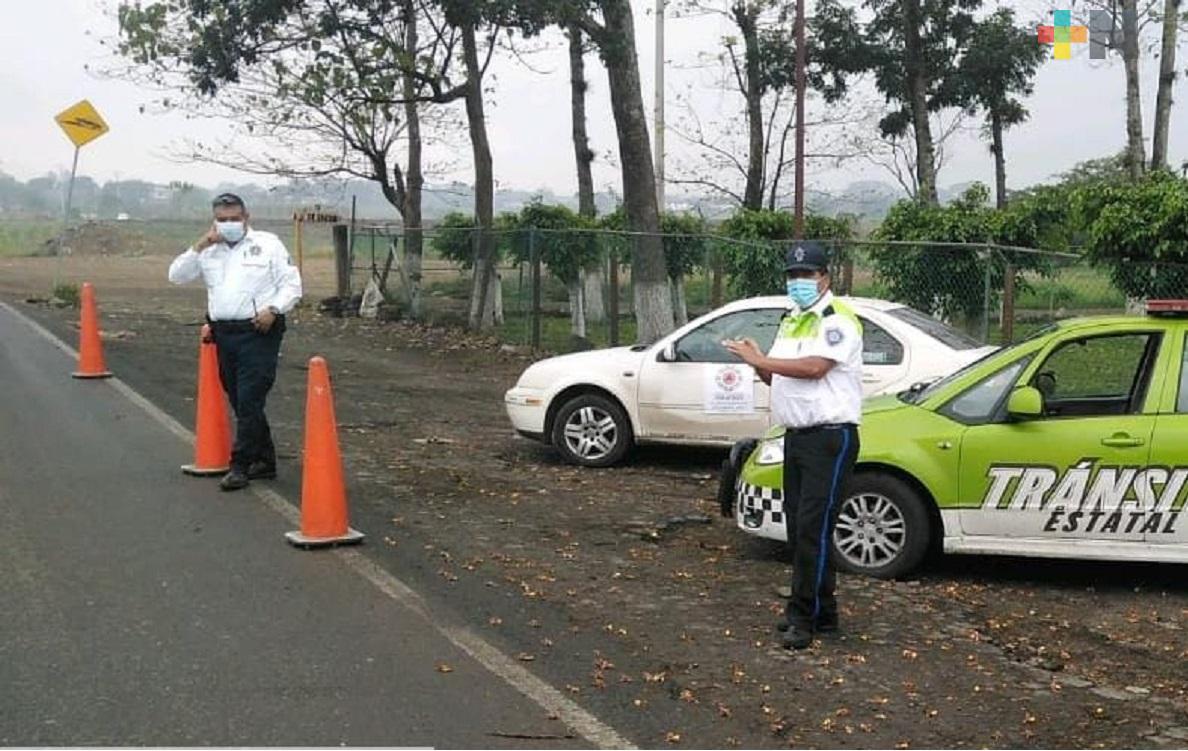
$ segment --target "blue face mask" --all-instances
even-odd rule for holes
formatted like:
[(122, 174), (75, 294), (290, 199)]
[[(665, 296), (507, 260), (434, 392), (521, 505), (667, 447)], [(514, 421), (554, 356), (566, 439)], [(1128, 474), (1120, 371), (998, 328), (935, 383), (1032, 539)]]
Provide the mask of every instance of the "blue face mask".
[(819, 297), (818, 284), (816, 280), (812, 279), (791, 279), (786, 282), (787, 295), (796, 305), (802, 309), (806, 309), (812, 305)]
[(216, 227), (219, 234), (227, 243), (235, 244), (245, 236), (245, 226), (243, 221), (216, 221)]

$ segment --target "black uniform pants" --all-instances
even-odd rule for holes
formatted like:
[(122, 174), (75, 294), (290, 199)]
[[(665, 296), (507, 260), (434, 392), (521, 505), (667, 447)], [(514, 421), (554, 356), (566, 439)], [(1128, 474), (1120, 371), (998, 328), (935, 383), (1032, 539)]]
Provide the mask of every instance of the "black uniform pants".
[(831, 540), (840, 502), (853, 469), (859, 447), (857, 426), (847, 424), (787, 430), (784, 441), (783, 507), (789, 545), (793, 552), (792, 595), (785, 608), (789, 624), (807, 631), (822, 625), (829, 626), (837, 624), (837, 605), (835, 595), (836, 576), (831, 557)]
[(236, 417), (236, 431), (231, 460), (231, 467), (245, 472), (252, 462), (262, 462), (269, 466), (275, 466), (276, 458), (269, 425), (264, 411), (266, 398), (275, 380), (279, 351), (285, 328), (283, 318), (279, 316), (267, 334), (258, 333), (249, 322), (213, 322), (212, 327), (218, 355), (220, 380)]

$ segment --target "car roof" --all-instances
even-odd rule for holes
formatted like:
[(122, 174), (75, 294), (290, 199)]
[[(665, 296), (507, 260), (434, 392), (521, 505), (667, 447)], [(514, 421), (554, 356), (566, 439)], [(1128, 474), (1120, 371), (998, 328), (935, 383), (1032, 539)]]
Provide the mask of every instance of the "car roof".
[[(724, 306), (731, 309), (748, 309), (764, 307), (789, 307), (789, 301), (786, 296), (772, 295), (747, 298), (735, 301)], [(880, 299), (838, 295), (839, 299), (854, 306), (870, 310), (883, 311), (904, 307), (902, 304)]]
[(1132, 326), (1137, 325), (1173, 325), (1184, 321), (1185, 319), (1172, 316), (1108, 314), (1096, 316), (1082, 316), (1063, 319), (1055, 322), (1056, 327), (1062, 330), (1087, 327)]

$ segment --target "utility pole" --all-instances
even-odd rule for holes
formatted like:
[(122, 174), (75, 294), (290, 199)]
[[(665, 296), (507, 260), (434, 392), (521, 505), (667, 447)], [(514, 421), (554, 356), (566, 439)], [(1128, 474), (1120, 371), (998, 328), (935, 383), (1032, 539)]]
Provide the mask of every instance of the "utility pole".
[(805, 128), (804, 115), (806, 80), (805, 9), (804, 0), (796, 0), (795, 37), (796, 52), (795, 99), (796, 114), (795, 123), (795, 182), (794, 213), (794, 233), (796, 239), (804, 239), (804, 214)]
[(665, 130), (664, 119), (664, 55), (665, 0), (656, 0), (655, 17), (655, 98), (654, 106), (655, 142), (654, 166), (658, 209), (662, 214), (665, 209), (665, 157), (664, 134)]

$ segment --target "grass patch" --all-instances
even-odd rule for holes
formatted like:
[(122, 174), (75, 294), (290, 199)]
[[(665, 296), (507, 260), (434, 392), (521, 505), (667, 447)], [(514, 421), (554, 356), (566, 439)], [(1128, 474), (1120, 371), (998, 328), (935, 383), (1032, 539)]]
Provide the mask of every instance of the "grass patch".
[[(550, 352), (562, 353), (574, 351), (577, 347), (571, 332), (571, 323), (568, 315), (545, 314), (541, 318), (541, 349)], [(532, 323), (531, 316), (507, 311), (504, 324), (498, 331), (498, 335), (502, 341), (519, 346), (527, 346), (531, 345)], [(592, 323), (587, 324), (587, 339), (593, 348), (602, 348), (611, 346), (610, 335), (610, 321), (596, 324)], [(637, 331), (636, 323), (633, 317), (620, 315), (619, 324), (619, 345), (629, 345), (635, 343)]]
[(53, 297), (68, 303), (71, 307), (78, 308), (80, 301), (80, 293), (78, 285), (73, 283), (62, 283), (55, 286), (53, 290)]
[(13, 219), (0, 221), (0, 257), (30, 256), (44, 251), (45, 244), (59, 233), (62, 223), (41, 219)]

